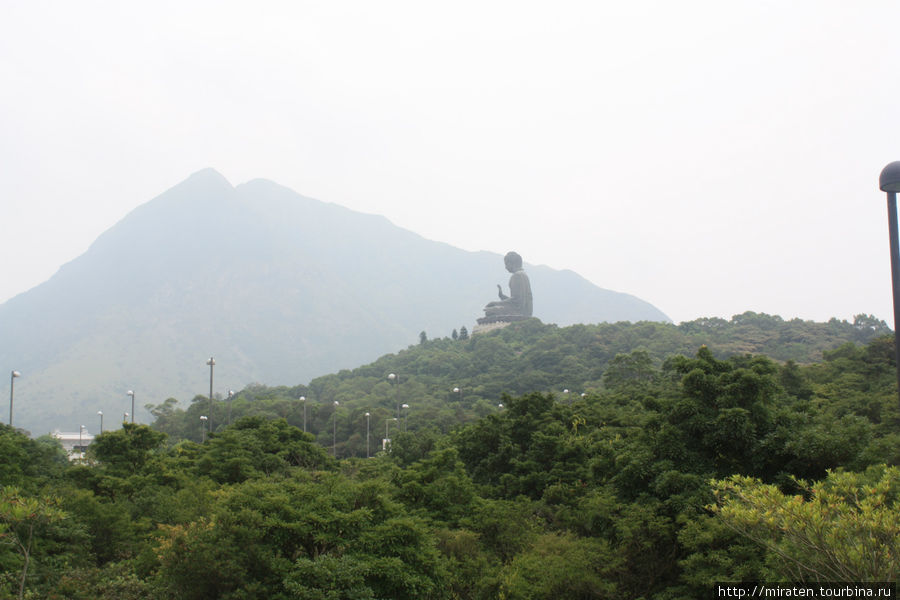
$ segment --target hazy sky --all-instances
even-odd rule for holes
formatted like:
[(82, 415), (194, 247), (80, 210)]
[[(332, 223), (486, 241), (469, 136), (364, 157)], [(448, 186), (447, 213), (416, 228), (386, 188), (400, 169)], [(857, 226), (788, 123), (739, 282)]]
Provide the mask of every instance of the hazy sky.
[[(893, 325), (885, 197), (876, 187), (880, 170), (900, 155), (900, 1), (763, 1), (407, 2), (385, 1), (123, 2), (0, 0), (0, 303), (46, 280), (128, 212), (203, 168), (214, 167), (235, 185), (256, 178), (269, 178), (306, 196), (385, 216), (397, 225), (467, 250), (518, 251), (530, 263), (574, 270), (601, 287), (631, 293), (656, 305), (677, 322), (705, 316), (729, 317), (747, 310), (817, 320), (871, 313)], [(223, 245), (236, 232), (222, 231)]]

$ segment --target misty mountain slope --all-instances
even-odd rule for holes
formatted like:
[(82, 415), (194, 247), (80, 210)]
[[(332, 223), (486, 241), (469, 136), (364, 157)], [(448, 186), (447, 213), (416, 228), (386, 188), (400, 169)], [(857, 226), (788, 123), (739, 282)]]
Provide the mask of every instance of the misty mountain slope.
[[(0, 305), (0, 367), (18, 370), (14, 424), (41, 434), (54, 428), (73, 429), (96, 422), (98, 409), (117, 418), (131, 406), (125, 391), (135, 389), (138, 407), (173, 396), (185, 402), (209, 390), (208, 356), (216, 357), (214, 388), (220, 395), (256, 381), (272, 385), (302, 383), (316, 376), (359, 365), (417, 342), (420, 330), (439, 338), (462, 326), (472, 328), (485, 303), (495, 298), (497, 282), (506, 287), (508, 278), (500, 255), (486, 252), (467, 252), (396, 227), (388, 219), (307, 198), (267, 180), (256, 180), (234, 187), (217, 172), (207, 168), (138, 208), (101, 235), (84, 254), (64, 266), (46, 282)], [(535, 316), (545, 322), (563, 324), (629, 320), (668, 320), (662, 312), (635, 297), (598, 288), (574, 273), (525, 264), (535, 295)]]

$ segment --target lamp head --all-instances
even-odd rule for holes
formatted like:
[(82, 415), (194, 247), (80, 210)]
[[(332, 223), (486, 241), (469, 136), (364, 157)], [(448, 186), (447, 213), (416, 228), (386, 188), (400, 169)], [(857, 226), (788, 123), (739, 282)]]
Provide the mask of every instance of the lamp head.
[(880, 174), (879, 183), (880, 190), (886, 192), (900, 192), (900, 161), (896, 161), (887, 165)]

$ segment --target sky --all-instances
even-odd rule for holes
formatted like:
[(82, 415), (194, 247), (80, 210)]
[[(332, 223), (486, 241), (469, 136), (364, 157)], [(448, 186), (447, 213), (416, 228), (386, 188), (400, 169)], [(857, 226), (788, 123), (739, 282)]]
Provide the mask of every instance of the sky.
[(134, 209), (200, 170), (212, 166), (235, 185), (257, 178), (270, 179), (303, 195), (381, 216), (420, 235), (470, 251), (519, 252), (527, 263), (575, 271), (600, 287), (634, 295), (653, 304), (677, 322), (753, 311), (818, 321), (870, 313), (893, 326), (886, 202), (877, 180), (883, 166), (900, 158), (900, 1), (665, 0), (517, 2), (327, 1), (87, 1), (0, 0), (0, 303), (49, 279), (60, 266), (82, 254), (98, 236)]

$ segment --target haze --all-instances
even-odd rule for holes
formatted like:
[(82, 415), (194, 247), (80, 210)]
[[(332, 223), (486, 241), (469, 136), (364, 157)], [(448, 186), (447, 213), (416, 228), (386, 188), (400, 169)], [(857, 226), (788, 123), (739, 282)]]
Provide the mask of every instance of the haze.
[[(41, 283), (127, 213), (200, 169), (213, 166), (235, 184), (263, 176), (302, 194), (385, 217), (406, 229), (467, 250), (518, 251), (528, 263), (574, 270), (599, 286), (639, 296), (678, 321), (752, 311), (818, 320), (870, 312), (893, 326), (885, 201), (876, 180), (884, 164), (900, 159), (898, 2), (657, 2), (457, 2), (441, 4), (416, 2), (0, 2), (0, 255), (0, 302)], [(221, 231), (223, 245), (240, 231)]]

